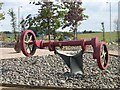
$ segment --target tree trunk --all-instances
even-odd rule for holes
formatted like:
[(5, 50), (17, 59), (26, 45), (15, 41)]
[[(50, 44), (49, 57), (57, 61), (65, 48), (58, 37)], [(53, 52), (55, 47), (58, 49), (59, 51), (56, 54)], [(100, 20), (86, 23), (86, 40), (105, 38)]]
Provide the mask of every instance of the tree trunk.
[(14, 29), (14, 36), (15, 42), (17, 38), (15, 37), (17, 37), (16, 32)]
[(77, 25), (74, 25), (74, 40), (77, 40)]
[(54, 36), (53, 34), (54, 40), (56, 40), (56, 35), (54, 31)]
[(48, 24), (48, 40), (50, 41), (51, 40), (50, 35), (50, 24), (49, 26), (50, 22), (50, 18), (47, 18)]
[(75, 41), (75, 29), (73, 30), (74, 36), (74, 38), (73, 38)]

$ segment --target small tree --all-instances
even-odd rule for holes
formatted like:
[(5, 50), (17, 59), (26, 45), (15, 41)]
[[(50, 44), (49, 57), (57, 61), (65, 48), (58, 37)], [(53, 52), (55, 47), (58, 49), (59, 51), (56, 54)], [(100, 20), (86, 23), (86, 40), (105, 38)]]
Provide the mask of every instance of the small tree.
[(23, 18), (21, 22), (20, 22), (22, 29), (25, 29), (23, 30), (27, 29), (31, 29), (32, 25), (33, 26), (35, 22), (34, 18), (36, 17), (32, 17), (30, 13), (24, 20)]
[(62, 27), (63, 21), (63, 19), (65, 15), (65, 11), (62, 7), (62, 6), (55, 4), (52, 2), (41, 2), (37, 1), (39, 2), (33, 2), (33, 4), (41, 6), (40, 7), (40, 9), (38, 9), (38, 15), (37, 15), (33, 17), (30, 15), (27, 16), (25, 20), (24, 18), (21, 23), (21, 24), (23, 28), (27, 27), (27, 29), (30, 29), (32, 27), (36, 27), (37, 31), (41, 33), (43, 33), (50, 36), (49, 37), (48, 39), (50, 40), (50, 38), (51, 40), (50, 35), (53, 35), (55, 40), (56, 36), (56, 33), (57, 35), (56, 31), (61, 25)]
[[(3, 13), (0, 13), (0, 20), (6, 19), (5, 18)], [(3, 3), (1, 1), (0, 3), (0, 11), (2, 8)]]
[(38, 9), (38, 15), (36, 20), (37, 20), (40, 30), (44, 30), (42, 31), (46, 32), (47, 35), (49, 35), (49, 41), (50, 39), (50, 38), (51, 33), (54, 37), (55, 40), (56, 36), (56, 30), (60, 27), (62, 26), (63, 22), (62, 18), (63, 19), (65, 15), (65, 11), (66, 12), (61, 5), (55, 4), (52, 2), (38, 2), (33, 4), (38, 5), (40, 5), (40, 9)]
[(68, 12), (65, 16), (65, 20), (64, 18), (65, 22), (65, 25), (62, 27), (65, 28), (67, 26), (72, 26), (71, 29), (73, 30), (74, 34), (74, 39), (77, 39), (77, 28), (79, 24), (80, 26), (81, 22), (81, 21), (85, 20), (89, 17), (88, 16), (83, 14), (83, 11), (86, 9), (81, 7), (82, 3), (81, 0), (79, 1), (74, 1), (68, 2), (64, 2), (65, 7), (68, 9)]
[(16, 16), (12, 8), (10, 10), (9, 8), (8, 14), (10, 15), (11, 19), (11, 24), (13, 29), (14, 37), (15, 41), (17, 39), (16, 36), (17, 38), (16, 31)]

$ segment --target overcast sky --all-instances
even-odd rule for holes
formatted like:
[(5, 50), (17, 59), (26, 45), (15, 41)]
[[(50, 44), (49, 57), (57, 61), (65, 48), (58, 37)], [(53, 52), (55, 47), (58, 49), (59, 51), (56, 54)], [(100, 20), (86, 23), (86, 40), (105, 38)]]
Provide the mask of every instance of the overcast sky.
[[(105, 26), (105, 30), (107, 31), (111, 30), (109, 28), (109, 23), (110, 19), (109, 14), (109, 4), (105, 3), (108, 1), (111, 2), (111, 7), (112, 11), (111, 9), (112, 15), (112, 31), (115, 30), (114, 22), (118, 17), (118, 1), (120, 1), (120, 0), (82, 0), (83, 2), (82, 6), (87, 9), (84, 12), (85, 14), (89, 16), (89, 18), (87, 20), (83, 21), (81, 25), (78, 27), (78, 31), (90, 30), (95, 31), (101, 31), (102, 28), (101, 23), (102, 22), (104, 22)], [(3, 2), (4, 3), (2, 8), (2, 12), (6, 13), (5, 14), (5, 20), (0, 21), (0, 31), (12, 31), (12, 26), (11, 28), (10, 22), (11, 18), (7, 13), (9, 9), (13, 8), (14, 11), (16, 15), (18, 21), (18, 8), (20, 8), (20, 18), (25, 18), (28, 14), (32, 14), (33, 15), (37, 14), (37, 11), (39, 7), (32, 4), (30, 4), (28, 3), (32, 0), (0, 0), (0, 2)], [(19, 7), (22, 6), (22, 8)]]

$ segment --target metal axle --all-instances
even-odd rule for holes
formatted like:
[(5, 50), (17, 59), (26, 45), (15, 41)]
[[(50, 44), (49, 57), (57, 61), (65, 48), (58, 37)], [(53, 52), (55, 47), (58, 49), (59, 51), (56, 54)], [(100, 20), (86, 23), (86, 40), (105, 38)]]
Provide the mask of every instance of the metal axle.
[[(91, 40), (81, 39), (83, 40), (78, 40), (62, 41), (52, 41), (46, 42), (43, 40), (36, 40), (36, 37), (33, 31), (31, 30), (26, 30), (22, 32), (21, 37), (21, 49), (24, 55), (29, 56), (35, 55), (34, 54), (36, 50), (36, 46), (37, 47), (41, 49), (46, 48), (44, 47), (48, 47), (50, 51), (53, 51), (58, 54), (63, 58), (66, 63), (68, 63), (68, 58), (66, 61), (66, 59), (64, 59), (69, 57), (69, 62), (71, 62), (71, 63), (66, 65), (70, 66), (71, 64), (71, 67), (70, 67), (72, 71), (76, 73), (77, 71), (75, 70), (79, 69), (78, 71), (82, 70), (83, 69), (79, 66), (81, 65), (82, 67), (82, 61), (81, 59), (83, 54), (87, 49), (87, 46), (90, 45), (93, 47), (93, 58), (97, 60), (98, 65), (101, 70), (105, 70), (108, 66), (109, 60), (109, 55), (107, 46), (105, 42), (100, 42), (98, 38), (99, 37), (92, 38)], [(81, 46), (82, 50), (81, 52), (82, 54), (78, 54), (79, 56), (79, 58), (75, 58), (76, 56), (76, 55), (74, 56), (66, 56), (58, 52), (57, 53), (56, 47), (60, 47), (61, 46)], [(72, 68), (73, 66), (77, 69)], [(81, 68), (76, 68), (79, 67)], [(79, 63), (81, 64), (78, 64)]]

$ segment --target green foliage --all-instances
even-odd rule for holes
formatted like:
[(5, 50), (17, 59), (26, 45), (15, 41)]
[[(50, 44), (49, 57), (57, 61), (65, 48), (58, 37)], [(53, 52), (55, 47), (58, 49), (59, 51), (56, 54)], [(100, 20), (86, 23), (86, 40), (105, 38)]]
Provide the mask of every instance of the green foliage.
[(10, 10), (9, 8), (8, 14), (10, 15), (11, 19), (11, 24), (13, 29), (14, 37), (15, 41), (16, 39), (16, 16), (12, 8)]
[(64, 39), (64, 37), (63, 33), (60, 33), (58, 40), (61, 41), (65, 40)]
[[(5, 18), (3, 13), (0, 13), (0, 20), (6, 19)], [(0, 3), (0, 11), (2, 8), (3, 3), (1, 1)]]
[(30, 16), (32, 15), (30, 13), (24, 20), (23, 18), (21, 22), (20, 23), (22, 28), (25, 29), (31, 29), (31, 28), (33, 25), (35, 21), (34, 22), (34, 17)]
[(74, 33), (74, 39), (77, 39), (77, 34), (76, 36), (77, 32), (77, 26), (81, 24), (81, 21), (85, 20), (89, 17), (88, 16), (83, 14), (83, 11), (86, 9), (81, 7), (82, 3), (81, 1), (75, 1), (73, 2), (64, 2), (64, 6), (68, 9), (68, 12), (65, 16), (65, 20), (64, 18), (65, 24), (63, 27), (64, 28), (68, 26), (73, 26), (71, 28)]
[(20, 23), (22, 24), (23, 27), (26, 27), (24, 26), (23, 25), (26, 25), (29, 27), (27, 28), (36, 27), (37, 27), (38, 32), (42, 33), (40, 32), (42, 32), (46, 34), (47, 35), (49, 35), (49, 41), (50, 39), (50, 35), (53, 35), (55, 40), (56, 34), (57, 36), (56, 30), (63, 25), (63, 19), (65, 15), (65, 11), (66, 13), (65, 9), (63, 9), (62, 5), (55, 4), (52, 2), (39, 2), (39, 0), (36, 4), (36, 2), (33, 2), (33, 4), (41, 6), (40, 7), (40, 9), (38, 9), (38, 15), (34, 17), (31, 17), (31, 15), (28, 15), (26, 18), (26, 20), (24, 20)]
[(71, 32), (58, 32), (58, 35), (62, 35), (61, 34), (64, 36), (67, 36), (71, 38), (73, 37), (73, 33)]
[(39, 18), (41, 22), (40, 23), (40, 29), (43, 30), (47, 30), (46, 34), (49, 35), (49, 41), (50, 39), (50, 35), (51, 33), (54, 37), (55, 40), (56, 35), (56, 31), (54, 30), (56, 30), (60, 27), (62, 26), (62, 18), (64, 18), (65, 10), (62, 9), (62, 6), (55, 4), (52, 2), (44, 2), (40, 4), (41, 6), (41, 10), (40, 8), (38, 12), (39, 14)]

